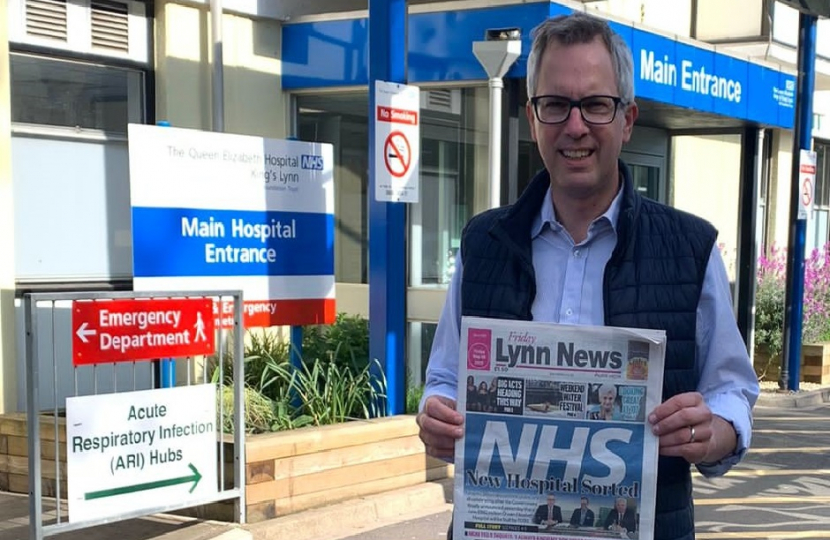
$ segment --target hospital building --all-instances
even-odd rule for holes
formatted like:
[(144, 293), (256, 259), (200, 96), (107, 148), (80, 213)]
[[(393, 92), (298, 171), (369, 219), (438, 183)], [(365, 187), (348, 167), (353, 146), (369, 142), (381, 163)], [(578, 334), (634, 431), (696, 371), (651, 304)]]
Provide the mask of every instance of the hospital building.
[[(621, 157), (630, 165), (635, 186), (643, 195), (703, 217), (716, 225), (739, 313), (751, 302), (747, 255), (788, 244), (799, 12), (776, 0), (408, 0), (406, 23), (406, 83), (420, 88), (419, 198), (406, 206), (406, 348), (407, 371), (412, 384), (421, 382), (465, 222), (491, 205), (488, 182), (490, 94), (487, 75), (473, 52), (473, 43), (487, 39), (487, 30), (513, 28), (521, 41), (521, 53), (504, 77), (501, 113), (501, 204), (514, 202), (542, 164), (527, 123), (525, 78), (532, 29), (548, 17), (581, 9), (608, 19), (633, 50), (635, 95), (641, 113)], [(22, 298), (27, 292), (132, 290), (133, 267), (127, 125), (167, 122), (173, 127), (212, 130), (214, 60), (209, 0), (6, 0), (0, 9), (0, 414), (24, 407)], [(224, 132), (333, 144), (336, 311), (369, 316), (369, 124), (369, 16), (367, 0), (224, 0), (222, 22)], [(821, 19), (818, 28), (812, 145), (818, 158), (813, 209), (807, 223), (807, 250), (824, 245), (830, 237), (830, 29)]]

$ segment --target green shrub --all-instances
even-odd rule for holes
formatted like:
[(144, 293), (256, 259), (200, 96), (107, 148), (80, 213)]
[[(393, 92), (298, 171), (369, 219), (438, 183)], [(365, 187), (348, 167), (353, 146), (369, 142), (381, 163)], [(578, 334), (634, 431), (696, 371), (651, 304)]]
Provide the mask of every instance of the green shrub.
[[(262, 330), (250, 330), (248, 334), (244, 350), (245, 376), (245, 386), (253, 389), (264, 396), (272, 400), (277, 399), (282, 388), (272, 387), (265, 391), (262, 387), (266, 362), (266, 358), (287, 362), (289, 357), (290, 344), (279, 339), (275, 333)], [(224, 385), (231, 385), (233, 381), (233, 345), (232, 340), (228, 340), (228, 346), (223, 356), (222, 373)], [(211, 373), (211, 378), (214, 382), (218, 381), (219, 372), (218, 367), (218, 359), (214, 356), (208, 363), (208, 369)]]
[(319, 360), (325, 363), (332, 362), (342, 368), (346, 367), (358, 372), (362, 371), (369, 363), (369, 331), (368, 320), (362, 317), (340, 313), (332, 325), (308, 326), (304, 327), (303, 345), (302, 356), (306, 361)]
[[(776, 377), (783, 346), (783, 334), (785, 311), (787, 250), (773, 245), (767, 255), (759, 257), (756, 284), (755, 307), (755, 350), (762, 353), (767, 360), (762, 365), (756, 364), (756, 371), (760, 379)], [(803, 343), (816, 343), (830, 340), (830, 267), (830, 243), (821, 250), (814, 249), (804, 261), (804, 273), (802, 305), (803, 310), (801, 339)]]
[[(374, 381), (372, 366), (379, 367), (378, 362), (368, 362), (369, 346), (368, 321), (362, 317), (339, 314), (332, 326), (309, 326), (304, 328), (302, 360), (300, 367), (291, 366), (289, 354), (292, 345), (279, 339), (274, 332), (251, 330), (244, 350), (246, 401), (252, 404), (251, 410), (246, 412), (246, 428), (249, 432), (276, 431), (298, 428), (307, 425), (322, 425), (382, 415), (383, 411), (378, 405), (385, 397), (385, 380)], [(233, 381), (232, 348), (229, 344), (229, 351), (223, 357), (223, 384), (228, 387)], [(214, 358), (211, 369), (214, 382), (219, 380), (218, 359)], [(232, 419), (225, 418), (223, 429), (232, 428)], [(222, 393), (232, 396), (232, 391), (227, 387)], [(232, 408), (232, 400), (226, 405)]]
[[(247, 387), (244, 390), (244, 409), (245, 431), (250, 434), (268, 432), (275, 421), (275, 413), (272, 401), (255, 390)], [(232, 433), (234, 429), (234, 421), (233, 417), (234, 411), (233, 390), (231, 386), (223, 385), (218, 395), (220, 407), (217, 411), (217, 422), (222, 424), (223, 433)], [(221, 419), (219, 413), (221, 409)]]
[(289, 363), (268, 360), (266, 368), (263, 390), (275, 385), (282, 389), (277, 401), (280, 412), (286, 423), (290, 421), (304, 424), (321, 425), (340, 423), (351, 419), (381, 416), (383, 411), (378, 406), (379, 401), (385, 398), (385, 381), (372, 381), (371, 366), (367, 364), (361, 371), (341, 367), (333, 362), (305, 362), (298, 368)]
[(756, 304), (755, 321), (755, 343), (756, 349), (764, 353), (766, 360), (765, 365), (758, 365), (756, 370), (759, 378), (764, 379), (775, 374), (771, 372), (780, 362), (780, 355), (783, 349), (783, 334), (785, 291), (783, 286), (779, 285), (774, 277), (769, 275), (763, 275), (759, 278), (756, 288), (755, 300)]
[(424, 385), (417, 386), (408, 386), (406, 394), (405, 412), (408, 414), (414, 414), (418, 413), (419, 404), (424, 392)]

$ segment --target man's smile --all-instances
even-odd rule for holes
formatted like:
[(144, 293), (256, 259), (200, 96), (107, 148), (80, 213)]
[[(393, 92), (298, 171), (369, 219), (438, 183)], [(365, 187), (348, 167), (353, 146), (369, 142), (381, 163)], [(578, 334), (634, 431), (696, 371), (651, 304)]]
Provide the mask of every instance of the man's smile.
[(570, 159), (583, 159), (588, 157), (594, 153), (594, 150), (584, 149), (580, 149), (576, 150), (560, 150), (560, 152), (565, 158)]

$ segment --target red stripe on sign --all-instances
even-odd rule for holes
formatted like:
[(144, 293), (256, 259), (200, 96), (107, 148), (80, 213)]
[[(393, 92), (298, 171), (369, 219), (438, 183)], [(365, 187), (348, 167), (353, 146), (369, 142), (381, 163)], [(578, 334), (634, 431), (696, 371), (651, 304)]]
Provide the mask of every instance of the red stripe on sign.
[[(281, 326), (297, 326), (321, 324), (333, 324), (336, 316), (336, 306), (335, 299), (291, 299), (293, 300), (244, 301), (243, 323), (246, 328)], [(230, 329), (233, 325), (233, 312), (232, 303), (228, 302), (222, 309), (222, 315), (216, 319), (217, 326)], [(218, 305), (214, 312), (219, 313)]]
[(245, 306), (244, 321), (246, 328), (257, 327), (282, 326), (283, 325), (296, 326), (320, 324), (332, 324), (335, 320), (335, 299), (307, 299), (295, 300), (281, 300), (244, 302)]
[(418, 125), (418, 112), (410, 110), (391, 108), (393, 107), (377, 106), (377, 120), (385, 122), (396, 123), (411, 125)]

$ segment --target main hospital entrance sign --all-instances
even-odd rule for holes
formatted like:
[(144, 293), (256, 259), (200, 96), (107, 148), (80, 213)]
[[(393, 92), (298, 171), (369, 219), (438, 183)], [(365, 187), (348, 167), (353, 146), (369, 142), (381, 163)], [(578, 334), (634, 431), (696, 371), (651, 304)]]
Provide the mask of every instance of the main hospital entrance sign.
[[(335, 319), (333, 148), (331, 144), (311, 143), (176, 128), (130, 124), (129, 128), (130, 179), (135, 291), (243, 290), (245, 328), (280, 325), (331, 324)], [(225, 327), (227, 308), (216, 306), (216, 326)]]

